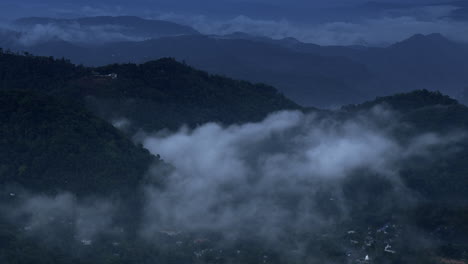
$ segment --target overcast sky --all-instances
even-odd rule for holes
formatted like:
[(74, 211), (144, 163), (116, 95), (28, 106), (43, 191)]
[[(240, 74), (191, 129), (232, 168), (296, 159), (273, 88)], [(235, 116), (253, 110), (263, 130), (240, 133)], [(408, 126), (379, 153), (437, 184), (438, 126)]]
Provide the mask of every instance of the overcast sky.
[[(96, 13), (135, 14), (145, 15), (143, 14), (163, 12), (186, 13), (210, 16), (246, 15), (261, 18), (282, 18), (290, 20), (313, 18), (317, 16), (334, 18), (337, 14), (324, 12), (323, 9), (327, 9), (331, 12), (344, 8), (348, 14), (357, 13), (370, 10), (369, 1), (365, 0), (196, 0), (113, 0), (103, 0), (99, 1), (89, 0), (19, 0), (1, 0), (2, 17), (14, 17), (32, 15), (64, 15), (68, 14), (85, 15), (87, 11), (91, 15)], [(372, 6), (375, 12), (375, 3), (384, 4), (388, 7), (402, 5), (408, 8), (415, 5), (441, 3), (449, 2), (442, 0), (413, 0), (409, 1), (393, 0), (374, 0)]]

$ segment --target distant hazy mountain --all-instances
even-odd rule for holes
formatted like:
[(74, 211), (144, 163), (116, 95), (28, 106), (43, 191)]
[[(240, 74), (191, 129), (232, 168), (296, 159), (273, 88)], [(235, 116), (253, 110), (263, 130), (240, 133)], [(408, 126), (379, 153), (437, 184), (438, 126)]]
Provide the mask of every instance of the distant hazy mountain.
[(83, 28), (100, 27), (106, 32), (113, 32), (136, 38), (156, 38), (166, 36), (189, 35), (199, 34), (200, 33), (190, 27), (166, 21), (158, 20), (149, 20), (131, 16), (119, 16), (115, 17), (109, 16), (101, 16), (97, 17), (88, 17), (72, 19), (60, 19), (40, 17), (36, 17), (22, 18), (15, 21), (14, 25), (24, 28), (37, 26), (38, 25), (50, 25), (64, 28), (65, 31), (67, 27), (74, 26), (78, 26)]
[(367, 93), (379, 95), (407, 91), (415, 89), (425, 89), (440, 90), (457, 98), (461, 97), (462, 90), (468, 82), (468, 45), (451, 41), (439, 34), (431, 34), (429, 35), (415, 35), (410, 38), (385, 48), (325, 46), (320, 46), (312, 44), (298, 43), (294, 45), (288, 45), (288, 47), (297, 51), (325, 56), (342, 56), (363, 64), (372, 72), (373, 78), (366, 87)]
[(278, 45), (243, 39), (229, 39), (213, 37), (192, 35), (154, 39), (140, 42), (127, 42), (111, 43), (101, 46), (85, 47), (62, 41), (52, 41), (24, 48), (32, 53), (41, 55), (70, 58), (72, 62), (87, 65), (103, 65), (111, 63), (142, 62), (165, 57), (172, 57), (208, 72), (245, 80), (270, 84), (276, 86), (286, 95), (301, 104), (311, 106), (324, 106), (337, 105), (359, 101), (363, 96), (357, 88), (361, 82), (365, 82), (370, 78), (370, 74), (364, 65), (343, 57), (314, 55), (301, 53)]
[(458, 1), (453, 1), (449, 3), (457, 8), (450, 13), (448, 17), (455, 20), (462, 21), (468, 21), (468, 4), (466, 1), (460, 0)]

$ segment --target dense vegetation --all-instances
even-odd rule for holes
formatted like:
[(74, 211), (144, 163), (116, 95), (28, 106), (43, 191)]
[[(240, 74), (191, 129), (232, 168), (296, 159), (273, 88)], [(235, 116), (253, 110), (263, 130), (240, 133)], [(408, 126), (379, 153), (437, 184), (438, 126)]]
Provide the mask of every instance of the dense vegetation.
[(9, 89), (35, 90), (43, 93), (52, 92), (56, 89), (62, 89), (69, 80), (81, 76), (86, 73), (84, 67), (77, 67), (64, 59), (55, 59), (51, 57), (41, 57), (33, 56), (27, 53), (23, 56), (0, 49), (0, 89), (6, 90)]
[(401, 176), (407, 186), (418, 194), (421, 200), (416, 207), (405, 213), (406, 220), (435, 237), (442, 246), (438, 248), (446, 255), (451, 255), (461, 259), (466, 252), (468, 228), (468, 195), (468, 142), (465, 137), (468, 129), (468, 107), (459, 103), (455, 100), (438, 92), (432, 92), (425, 90), (420, 90), (405, 94), (397, 94), (392, 96), (384, 97), (358, 105), (343, 107), (344, 111), (348, 113), (356, 113), (380, 105), (398, 112), (399, 127), (394, 132), (403, 142), (412, 135), (427, 131), (442, 134), (450, 133), (451, 136), (464, 138), (457, 143), (456, 149), (436, 148), (431, 149), (431, 157), (411, 159), (407, 161), (401, 172)]
[[(125, 118), (130, 119), (134, 128), (141, 128), (150, 132), (164, 128), (177, 129), (184, 124), (191, 126), (208, 122), (218, 122), (228, 124), (260, 120), (272, 112), (287, 109), (301, 109), (301, 107), (283, 96), (273, 87), (262, 84), (252, 84), (206, 73), (170, 59), (163, 59), (139, 65), (134, 64), (114, 65), (98, 68), (87, 68), (76, 66), (64, 60), (56, 60), (44, 57), (21, 56), (5, 52), (0, 54), (0, 74), (0, 89), (34, 89), (59, 97), (68, 97), (87, 105), (92, 112), (110, 121)], [(114, 73), (118, 75), (113, 79), (105, 75)]]
[(418, 90), (413, 92), (385, 97), (380, 97), (374, 100), (357, 105), (352, 105), (343, 107), (344, 112), (353, 114), (370, 109), (376, 106), (383, 106), (396, 112), (400, 126), (396, 128), (394, 133), (404, 142), (411, 136), (423, 132), (429, 132), (442, 134), (449, 133), (453, 137), (463, 137), (458, 146), (458, 152), (454, 155), (438, 155), (438, 153), (446, 153), (441, 149), (433, 149), (433, 161), (429, 167), (424, 160), (410, 160), (402, 173), (407, 182), (408, 186), (418, 191), (433, 202), (444, 202), (453, 205), (457, 203), (462, 204), (467, 204), (468, 180), (466, 176), (468, 172), (468, 143), (465, 138), (465, 133), (468, 129), (468, 108), (449, 97), (438, 92), (432, 92), (425, 90)]
[(117, 191), (137, 187), (149, 165), (158, 160), (147, 151), (136, 146), (121, 133), (109, 124), (76, 105), (60, 102), (53, 98), (35, 93), (23, 91), (0, 91), (0, 184), (18, 184), (31, 190), (51, 192), (60, 191), (71, 191), (78, 194), (100, 193)]

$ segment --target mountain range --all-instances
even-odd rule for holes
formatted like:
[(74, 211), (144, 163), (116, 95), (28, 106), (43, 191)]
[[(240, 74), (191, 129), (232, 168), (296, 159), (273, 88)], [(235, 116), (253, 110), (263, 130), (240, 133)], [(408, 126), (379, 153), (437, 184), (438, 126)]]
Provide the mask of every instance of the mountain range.
[[(322, 46), (300, 42), (291, 38), (280, 40), (252, 36), (242, 33), (231, 34), (226, 36), (206, 36), (187, 29), (179, 36), (155, 33), (160, 38), (149, 37), (147, 24), (162, 22), (130, 18), (142, 22), (130, 24), (136, 28), (129, 31), (114, 29), (110, 30), (137, 40), (120, 39), (107, 42), (103, 40), (95, 43), (83, 43), (62, 38), (58, 35), (30, 45), (13, 40), (29, 32), (18, 33), (11, 31), (2, 33), (11, 36), (3, 38), (4, 47), (18, 51), (28, 51), (39, 55), (69, 58), (74, 63), (92, 66), (98, 66), (113, 63), (140, 63), (165, 57), (171, 57), (208, 72), (275, 86), (288, 97), (303, 105), (311, 106), (332, 107), (353, 103), (379, 96), (419, 89), (439, 90), (463, 101), (468, 79), (467, 75), (468, 63), (464, 59), (468, 53), (468, 45), (451, 41), (439, 34), (417, 35), (387, 47), (345, 46)], [(108, 25), (128, 25), (128, 17), (101, 18), (84, 18), (77, 20), (104, 28)], [(55, 25), (59, 27), (70, 22), (45, 18), (30, 18), (17, 21), (17, 24)], [(158, 27), (154, 27), (154, 31), (159, 31)]]

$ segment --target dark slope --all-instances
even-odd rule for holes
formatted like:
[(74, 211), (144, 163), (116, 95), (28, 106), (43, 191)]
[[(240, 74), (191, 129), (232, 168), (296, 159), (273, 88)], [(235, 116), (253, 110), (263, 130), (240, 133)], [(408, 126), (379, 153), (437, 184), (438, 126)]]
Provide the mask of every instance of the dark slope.
[[(406, 185), (415, 190), (431, 203), (446, 206), (468, 206), (468, 175), (468, 141), (466, 137), (466, 131), (468, 131), (468, 108), (449, 97), (438, 92), (432, 92), (425, 90), (420, 90), (409, 93), (383, 97), (358, 105), (348, 106), (343, 108), (346, 112), (353, 113), (370, 109), (375, 106), (382, 105), (394, 110), (398, 113), (397, 118), (399, 124), (394, 133), (403, 143), (408, 136), (426, 133), (438, 133), (442, 135), (449, 133), (454, 138), (463, 138), (459, 142), (456, 149), (433, 149), (429, 160), (410, 160), (402, 172), (403, 177), (406, 181)], [(451, 153), (449, 154), (439, 155), (443, 153)]]
[(77, 67), (64, 59), (57, 60), (51, 57), (37, 57), (27, 54), (23, 56), (21, 55), (5, 52), (0, 49), (0, 89), (24, 89), (33, 90), (41, 92), (50, 93), (57, 89), (63, 88), (72, 79), (89, 74), (89, 70), (82, 67)]
[(406, 186), (418, 196), (418, 202), (409, 210), (395, 214), (405, 218), (407, 223), (413, 225), (437, 243), (438, 251), (432, 250), (430, 254), (434, 252), (457, 259), (463, 258), (463, 252), (468, 246), (467, 236), (468, 232), (468, 164), (468, 142), (467, 138), (468, 124), (468, 107), (438, 92), (431, 92), (426, 90), (414, 91), (414, 92), (379, 98), (359, 105), (344, 107), (345, 112), (352, 115), (379, 105), (383, 105), (398, 113), (395, 117), (398, 125), (392, 133), (398, 140), (409, 145), (408, 138), (425, 133), (435, 133), (448, 136), (448, 140), (457, 139), (457, 145), (430, 148), (430, 155), (410, 159), (406, 161), (400, 172), (401, 178)]
[(18, 184), (30, 190), (52, 192), (60, 190), (73, 192), (79, 194), (119, 192), (136, 188), (151, 163), (157, 160), (145, 150), (136, 146), (112, 126), (79, 107), (72, 104), (65, 104), (50, 97), (24, 91), (0, 91), (0, 181), (2, 185), (9, 184)]
[[(302, 109), (298, 105), (286, 98), (271, 86), (240, 81), (213, 75), (195, 69), (171, 59), (163, 59), (139, 65), (134, 64), (112, 65), (99, 68), (91, 68), (77, 67), (63, 60), (54, 60), (49, 58), (6, 54), (0, 54), (0, 74), (0, 89), (36, 89), (55, 96), (71, 98), (85, 102), (94, 112), (108, 120), (127, 118), (131, 120), (134, 129), (142, 128), (148, 131), (153, 131), (165, 128), (176, 129), (183, 125), (195, 126), (207, 122), (217, 122), (228, 124), (260, 120), (272, 112), (287, 109)], [(100, 75), (116, 73), (118, 77), (114, 79)]]
[(176, 129), (183, 124), (194, 126), (208, 122), (217, 122), (229, 124), (261, 120), (271, 112), (288, 109), (300, 109), (300, 106), (289, 100), (272, 87), (261, 84), (254, 84), (218, 76), (213, 76), (180, 63), (172, 59), (163, 59), (143, 64), (113, 65), (95, 69), (103, 74), (118, 73), (118, 79), (107, 82), (102, 82), (93, 78), (84, 78), (73, 83), (74, 89), (88, 98), (87, 102), (100, 114), (110, 120), (123, 117), (132, 120), (135, 126), (150, 131), (163, 128)]

